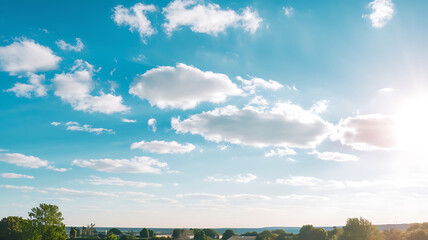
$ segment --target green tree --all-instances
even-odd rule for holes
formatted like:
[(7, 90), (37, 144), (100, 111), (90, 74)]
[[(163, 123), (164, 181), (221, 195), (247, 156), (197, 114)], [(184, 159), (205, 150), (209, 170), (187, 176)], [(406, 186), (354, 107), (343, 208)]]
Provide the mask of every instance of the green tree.
[[(183, 229), (174, 229), (172, 233), (171, 238), (174, 240), (179, 239), (181, 234), (183, 231)], [(141, 236), (141, 233), (140, 234)]]
[(33, 239), (50, 240), (67, 240), (67, 235), (65, 229), (65, 225), (62, 223), (63, 219), (62, 214), (59, 210), (58, 206), (54, 205), (46, 204), (42, 203), (37, 207), (32, 208), (29, 214), (29, 221), (31, 226), (32, 234)]
[(327, 232), (328, 234), (328, 239), (331, 240), (337, 240), (340, 235), (341, 235), (342, 231), (342, 229), (341, 228), (333, 227), (333, 229)]
[(360, 217), (359, 219), (357, 218), (349, 218), (347, 221), (346, 226), (343, 227), (343, 233), (339, 236), (338, 240), (383, 240), (383, 234), (379, 231), (377, 227), (373, 225), (372, 224), (371, 222), (365, 219)]
[(219, 236), (218, 232), (213, 229), (205, 229), (201, 230), (204, 231), (205, 235), (210, 238), (214, 239), (218, 239), (219, 237)]
[(428, 223), (424, 223), (420, 224), (421, 223), (414, 223), (416, 224), (412, 224), (406, 231), (404, 235), (406, 240), (424, 240), (428, 239)]
[(285, 230), (281, 229), (275, 229), (277, 230), (273, 230), (272, 233), (276, 235), (285, 235), (286, 234)]
[(256, 240), (272, 240), (276, 237), (274, 235), (271, 231), (265, 230), (263, 231), (257, 235)]
[(114, 233), (110, 232), (109, 232), (106, 239), (109, 240), (118, 240), (118, 238)]
[(300, 230), (297, 239), (300, 240), (327, 240), (327, 233), (324, 229), (320, 228), (315, 228), (311, 225), (304, 225)]
[(194, 240), (207, 240), (207, 237), (204, 231), (200, 230), (194, 230)]
[(112, 228), (108, 231), (114, 234), (115, 235), (121, 235), (122, 233), (119, 229), (115, 228)]
[(395, 229), (392, 229), (388, 230), (384, 230), (383, 232), (385, 239), (386, 240), (402, 240), (403, 238), (403, 232), (399, 230)]
[(228, 229), (223, 233), (222, 238), (222, 240), (226, 240), (235, 235), (236, 235), (233, 230), (229, 229)]
[(154, 238), (156, 235), (154, 231), (153, 230), (149, 230), (149, 236), (150, 238)]
[(149, 230), (147, 228), (143, 228), (140, 232), (140, 238), (149, 238), (150, 236)]
[(10, 216), (3, 218), (0, 222), (0, 240), (7, 240), (11, 239), (18, 240), (23, 240), (28, 238), (29, 236), (29, 224), (28, 220), (22, 218), (20, 217)]

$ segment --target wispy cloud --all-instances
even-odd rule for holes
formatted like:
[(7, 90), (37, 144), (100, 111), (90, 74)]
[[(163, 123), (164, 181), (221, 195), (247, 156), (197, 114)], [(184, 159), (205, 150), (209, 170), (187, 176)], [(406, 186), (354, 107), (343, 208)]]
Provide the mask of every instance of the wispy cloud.
[(124, 180), (120, 178), (114, 177), (103, 178), (95, 176), (92, 176), (87, 180), (83, 182), (88, 183), (92, 185), (101, 185), (122, 186), (127, 186), (140, 188), (149, 187), (161, 187), (162, 185), (163, 184), (155, 183), (151, 183), (134, 181), (130, 181)]
[(64, 125), (63, 126), (67, 129), (65, 130), (74, 131), (81, 131), (86, 132), (93, 133), (97, 135), (104, 133), (110, 133), (114, 134), (114, 132), (112, 129), (100, 128), (94, 128), (90, 125), (87, 124), (81, 125), (77, 122), (70, 121), (65, 123), (57, 122), (52, 122), (51, 125), (56, 126)]
[(180, 153), (185, 153), (193, 151), (196, 147), (194, 145), (189, 143), (181, 144), (175, 141), (165, 142), (167, 141), (158, 141), (154, 140), (156, 141), (146, 142), (147, 141), (136, 142), (132, 143), (130, 148), (133, 149), (139, 149), (145, 151), (147, 151), (153, 153), (167, 154)]
[(79, 52), (83, 50), (84, 46), (84, 45), (80, 38), (76, 38), (76, 45), (72, 45), (68, 43), (67, 43), (63, 40), (59, 40), (55, 42), (58, 46), (61, 49), (67, 51), (72, 51)]
[(235, 176), (231, 177), (218, 177), (210, 176), (205, 179), (205, 181), (210, 182), (227, 182), (244, 183), (248, 183), (257, 179), (257, 176), (253, 174), (249, 173), (247, 174), (239, 174)]
[(3, 173), (0, 175), (4, 178), (15, 179), (21, 178), (30, 179), (34, 179), (34, 176), (27, 175), (14, 173)]
[(154, 173), (158, 174), (161, 173), (161, 169), (167, 167), (167, 163), (158, 161), (159, 160), (148, 157), (134, 157), (130, 159), (101, 159), (79, 160), (74, 160), (71, 164), (81, 167), (90, 168), (99, 171), (103, 172), (120, 173)]

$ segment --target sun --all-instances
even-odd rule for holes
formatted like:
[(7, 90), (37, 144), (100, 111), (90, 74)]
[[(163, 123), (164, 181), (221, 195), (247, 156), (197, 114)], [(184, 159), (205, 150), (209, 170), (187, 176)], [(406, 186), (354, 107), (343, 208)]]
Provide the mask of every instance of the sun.
[(395, 131), (396, 140), (397, 144), (397, 148), (402, 150), (418, 152), (428, 152), (428, 140), (427, 142), (428, 134), (428, 98), (424, 95), (419, 95), (411, 98), (402, 102), (398, 107), (398, 111), (395, 117), (396, 124)]

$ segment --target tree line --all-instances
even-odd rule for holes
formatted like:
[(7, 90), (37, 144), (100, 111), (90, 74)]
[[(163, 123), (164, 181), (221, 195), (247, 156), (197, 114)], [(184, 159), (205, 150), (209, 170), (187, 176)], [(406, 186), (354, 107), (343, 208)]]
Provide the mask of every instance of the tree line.
[[(317, 228), (311, 225), (304, 225), (297, 234), (287, 232), (281, 229), (271, 231), (267, 230), (260, 232), (249, 232), (239, 235), (234, 233), (233, 229), (228, 229), (221, 236), (215, 229), (174, 229), (172, 233), (171, 237), (157, 237), (154, 231), (144, 227), (139, 233), (131, 232), (124, 233), (116, 228), (112, 228), (106, 233), (97, 233), (93, 224), (81, 228), (71, 227), (69, 234), (69, 239), (84, 240), (102, 239), (113, 240), (141, 239), (148, 240), (213, 240), (217, 239), (226, 240), (231, 240), (235, 236), (239, 236), (238, 239), (247, 240), (428, 240), (428, 223), (417, 223), (413, 224), (404, 231), (393, 229), (381, 231), (369, 221), (361, 217), (359, 218), (349, 218), (344, 227), (334, 227), (330, 232), (322, 228)], [(62, 215), (57, 206), (43, 203), (36, 207), (32, 208), (28, 215), (27, 220), (21, 217), (11, 216), (3, 218), (0, 222), (0, 240), (68, 240)]]

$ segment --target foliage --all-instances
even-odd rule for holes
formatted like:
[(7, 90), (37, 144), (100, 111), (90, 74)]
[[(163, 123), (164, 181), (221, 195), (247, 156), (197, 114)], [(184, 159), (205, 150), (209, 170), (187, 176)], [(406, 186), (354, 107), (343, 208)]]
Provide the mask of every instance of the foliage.
[(333, 227), (333, 229), (327, 232), (328, 236), (328, 239), (331, 240), (337, 240), (340, 235), (342, 234), (342, 230), (341, 228)]
[(416, 223), (414, 224), (413, 224), (406, 230), (405, 235), (405, 239), (408, 240), (424, 240), (428, 239), (428, 223)]
[(149, 230), (147, 228), (143, 228), (140, 232), (140, 238), (149, 238), (150, 236)]
[(29, 222), (21, 217), (9, 216), (10, 217), (3, 218), (0, 222), (0, 240), (7, 240), (11, 239), (22, 240), (27, 238), (29, 234), (28, 232)]
[(156, 236), (155, 232), (153, 230), (149, 230), (149, 237), (152, 238)]
[(311, 225), (304, 225), (300, 230), (297, 239), (300, 240), (327, 240), (327, 233), (324, 229), (320, 228), (315, 228)]
[(63, 219), (62, 214), (59, 210), (58, 206), (55, 205), (45, 204), (42, 203), (37, 207), (31, 209), (31, 212), (29, 212), (29, 221), (31, 226), (32, 234), (32, 239), (51, 240), (67, 240), (67, 235), (65, 231), (65, 225), (62, 223)]
[(275, 236), (274, 235), (271, 231), (265, 230), (263, 231), (257, 235), (256, 240), (274, 240)]
[(222, 238), (222, 240), (226, 240), (235, 235), (236, 235), (233, 230), (229, 229), (228, 229), (223, 233)]
[(118, 240), (118, 238), (113, 232), (109, 231), (109, 232), (106, 239), (109, 240)]
[(218, 239), (219, 237), (219, 236), (218, 232), (213, 229), (202, 229), (202, 230), (205, 234), (208, 237), (214, 239)]
[(194, 240), (206, 240), (208, 239), (204, 231), (200, 230), (194, 230)]
[(385, 239), (386, 240), (402, 240), (403, 238), (403, 232), (399, 230), (395, 229), (392, 229), (388, 230), (384, 230), (383, 232)]
[(281, 229), (275, 229), (277, 230), (273, 230), (272, 233), (272, 234), (279, 235), (285, 235), (286, 234), (285, 230)]
[(360, 217), (359, 219), (357, 218), (349, 218), (347, 221), (346, 226), (343, 227), (343, 232), (338, 239), (341, 240), (383, 240), (383, 236), (381, 232), (369, 221), (365, 219)]
[(171, 237), (172, 239), (173, 240), (186, 240), (191, 239), (191, 237), (194, 233), (194, 231), (185, 229), (174, 229)]
[(122, 233), (119, 229), (115, 228), (111, 228), (108, 232), (110, 232), (114, 234), (115, 235), (121, 235)]

